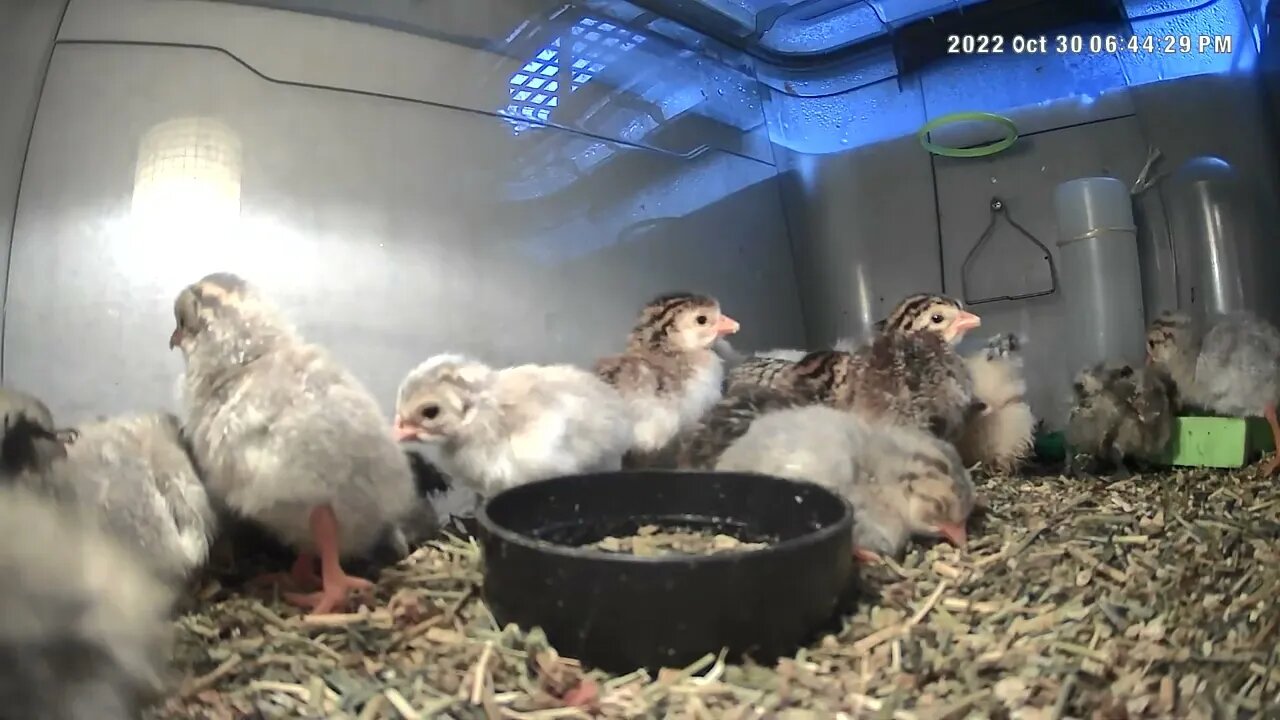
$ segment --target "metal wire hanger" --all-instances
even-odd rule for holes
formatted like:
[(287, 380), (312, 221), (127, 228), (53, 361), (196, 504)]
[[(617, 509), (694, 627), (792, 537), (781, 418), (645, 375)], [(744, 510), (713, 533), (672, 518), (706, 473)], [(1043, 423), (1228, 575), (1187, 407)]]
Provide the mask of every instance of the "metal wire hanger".
[[(975, 305), (993, 302), (1026, 299), (1049, 295), (1057, 292), (1057, 275), (1056, 268), (1051, 252), (1044, 244), (1011, 217), (1008, 213), (1006, 203), (996, 196), (990, 202), (990, 221), (978, 241), (969, 252), (963, 262), (961, 270), (961, 284), (963, 299), (966, 305)], [(1016, 295), (995, 296), (977, 299), (970, 299), (967, 280), (970, 266), (982, 245), (991, 237), (998, 221), (1001, 217), (1030, 242), (1040, 249), (1049, 267), (1051, 284), (1050, 289)]]

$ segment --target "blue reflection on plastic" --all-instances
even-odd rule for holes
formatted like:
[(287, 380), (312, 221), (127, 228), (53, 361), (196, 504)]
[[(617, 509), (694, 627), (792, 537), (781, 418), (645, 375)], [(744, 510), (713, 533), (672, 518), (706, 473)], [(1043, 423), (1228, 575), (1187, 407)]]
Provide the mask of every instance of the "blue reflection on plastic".
[(589, 17), (582, 17), (564, 33), (536, 52), (522, 68), (512, 74), (509, 80), (509, 99), (504, 114), (512, 118), (547, 123), (565, 96), (578, 90), (596, 77), (621, 55), (644, 42), (646, 38), (610, 21)]
[[(897, 83), (879, 83), (828, 98), (801, 98), (775, 94), (769, 108), (770, 134), (775, 143), (796, 151), (816, 154), (838, 152), (912, 135), (927, 119), (962, 111), (1006, 112), (1075, 97), (1085, 106), (1116, 89), (1193, 76), (1252, 72), (1259, 58), (1255, 32), (1239, 0), (1124, 0), (1130, 24), (1080, 26), (1046, 34), (1050, 46), (1044, 53), (1014, 53), (1007, 42), (1002, 54), (951, 56), (928, 67), (916, 78), (899, 78)], [(1078, 52), (1073, 46), (1074, 35), (1082, 39)], [(1100, 38), (1115, 37), (1113, 44)]]

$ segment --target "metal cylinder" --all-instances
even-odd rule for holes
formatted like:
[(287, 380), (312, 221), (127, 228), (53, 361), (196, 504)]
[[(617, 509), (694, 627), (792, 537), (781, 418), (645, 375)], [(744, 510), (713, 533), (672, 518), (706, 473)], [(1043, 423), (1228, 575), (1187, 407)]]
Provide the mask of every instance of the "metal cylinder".
[(1072, 373), (1087, 365), (1106, 360), (1141, 361), (1145, 353), (1145, 325), (1140, 267), (1135, 226), (1129, 190), (1125, 184), (1115, 178), (1093, 177), (1066, 182), (1056, 188), (1054, 200), (1059, 232), (1058, 240), (1060, 285), (1066, 308), (1067, 339), (1064, 352)]
[(1258, 311), (1260, 274), (1264, 269), (1256, 256), (1258, 237), (1256, 211), (1248, 187), (1230, 164), (1220, 158), (1203, 156), (1187, 161), (1167, 179), (1165, 190), (1168, 200), (1170, 230), (1177, 253), (1180, 293), (1188, 306), (1203, 317), (1244, 309)]

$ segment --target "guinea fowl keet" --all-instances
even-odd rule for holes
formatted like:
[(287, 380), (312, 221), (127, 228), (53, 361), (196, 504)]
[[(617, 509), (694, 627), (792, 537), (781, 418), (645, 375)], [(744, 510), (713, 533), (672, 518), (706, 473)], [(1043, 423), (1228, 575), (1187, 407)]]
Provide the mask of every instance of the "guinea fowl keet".
[[(11, 480), (69, 507), (83, 510), (127, 549), (135, 551), (160, 579), (176, 586), (206, 562), (217, 522), (204, 486), (181, 437), (177, 417), (163, 413), (117, 417), (88, 423), (75, 429), (76, 441), (67, 444), (52, 433), (32, 433), (19, 424), (5, 437), (11, 448), (5, 454)], [(24, 395), (7, 389), (0, 392), (9, 407)], [(45, 409), (39, 424), (52, 424)], [(22, 462), (24, 456), (38, 459)]]
[(1156, 460), (1169, 443), (1175, 421), (1172, 380), (1157, 369), (1135, 368), (1125, 363), (1103, 362), (1078, 372), (1073, 384), (1074, 400), (1065, 431), (1065, 439), (1069, 448), (1068, 471), (1074, 472), (1082, 458), (1102, 462), (1113, 468), (1121, 467), (1126, 459), (1148, 462)]
[(633, 432), (630, 411), (616, 390), (589, 372), (567, 365), (527, 365), (497, 370), (464, 356), (447, 354), (429, 359), (410, 372), (399, 387), (394, 432), (401, 441), (416, 440), (436, 445), (447, 472), (487, 495), (528, 482), (559, 475), (620, 469), (623, 454), (632, 446)]
[(853, 411), (865, 417), (925, 430), (950, 441), (956, 439), (967, 420), (982, 409), (974, 400), (972, 380), (966, 365), (953, 348), (968, 331), (981, 325), (978, 317), (963, 310), (958, 302), (945, 296), (918, 294), (907, 297), (879, 324), (877, 336), (852, 353), (836, 350), (816, 351), (797, 363), (798, 382), (832, 406)]
[[(1190, 316), (1180, 312), (1164, 312), (1152, 323), (1147, 336), (1147, 363), (1166, 372), (1176, 385), (1180, 403), (1224, 416), (1265, 418), (1269, 424), (1276, 449), (1280, 451), (1280, 423), (1277, 417), (1277, 406), (1280, 402), (1280, 329), (1250, 312), (1235, 312), (1215, 318), (1201, 339)], [(1265, 475), (1275, 475), (1280, 469), (1280, 453), (1276, 453), (1260, 470)]]
[(973, 397), (982, 407), (964, 426), (956, 446), (967, 466), (979, 463), (998, 472), (1011, 473), (1032, 451), (1036, 421), (1025, 396), (1027, 388), (1023, 374), (1022, 339), (1016, 334), (1000, 334), (989, 339), (986, 346), (964, 359), (974, 384)]
[(976, 501), (970, 477), (954, 448), (947, 442), (912, 428), (873, 424), (857, 416), (822, 405), (807, 405), (767, 412), (754, 420), (745, 432), (728, 446), (714, 463), (715, 470), (764, 473), (822, 484), (848, 497), (855, 511), (854, 552), (863, 561), (880, 556), (899, 557), (910, 535), (942, 537), (963, 548), (967, 540), (966, 523)]
[[(371, 589), (372, 582), (346, 574), (340, 558), (365, 554), (411, 506), (415, 499), (408, 461), (389, 433), (376, 401), (359, 381), (316, 345), (305, 342), (269, 301), (239, 276), (216, 272), (183, 289), (175, 301), (176, 326), (169, 344), (182, 350), (185, 360), (186, 431), (210, 492), (236, 513), (257, 521), (300, 553), (289, 577), (299, 584), (321, 584), (320, 592), (284, 595), (290, 601), (320, 614), (344, 606), (350, 592)], [(314, 569), (317, 557), (320, 565), (319, 579)]]
[(705, 295), (690, 293), (673, 293), (656, 298), (645, 305), (628, 337), (627, 346), (623, 354), (602, 358), (595, 365), (595, 373), (619, 392), (630, 408), (634, 431), (633, 449), (642, 456), (663, 450), (681, 430), (691, 427), (721, 397), (724, 378), (723, 358), (714, 350), (718, 340), (739, 330), (739, 323), (723, 313), (717, 300)]

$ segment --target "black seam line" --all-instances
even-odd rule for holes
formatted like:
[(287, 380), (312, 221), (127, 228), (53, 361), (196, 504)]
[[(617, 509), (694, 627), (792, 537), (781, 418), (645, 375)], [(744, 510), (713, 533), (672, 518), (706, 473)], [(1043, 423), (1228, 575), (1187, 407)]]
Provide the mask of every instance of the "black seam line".
[(203, 44), (149, 41), (65, 39), (56, 41), (55, 45), (97, 45), (170, 48), (203, 50), (221, 53), (262, 79), (273, 84), (399, 101), (504, 120), (516, 120), (537, 126), (553, 128), (578, 135), (633, 149), (648, 151), (685, 160), (692, 160), (709, 151), (722, 153), (771, 167), (768, 162), (731, 150), (702, 144), (686, 152), (681, 152), (624, 141), (561, 124), (541, 122), (525, 118), (512, 118), (496, 112), (458, 106), (440, 102), (385, 93), (275, 78), (264, 73), (234, 53), (221, 47)]
[(71, 0), (66, 0), (64, 4), (54, 32), (54, 42), (50, 44), (43, 58), (42, 70), (29, 125), (27, 129), (27, 136), (18, 175), (18, 182), (14, 198), (12, 221), (6, 252), (4, 296), (0, 298), (0, 383), (4, 380), (4, 361), (6, 350), (8, 297), (10, 290), (9, 281), (12, 275), (12, 266), (13, 250), (17, 234), (18, 213), (21, 206), (22, 190), (33, 137), (44, 92), (57, 42), (56, 38), (60, 34)]

